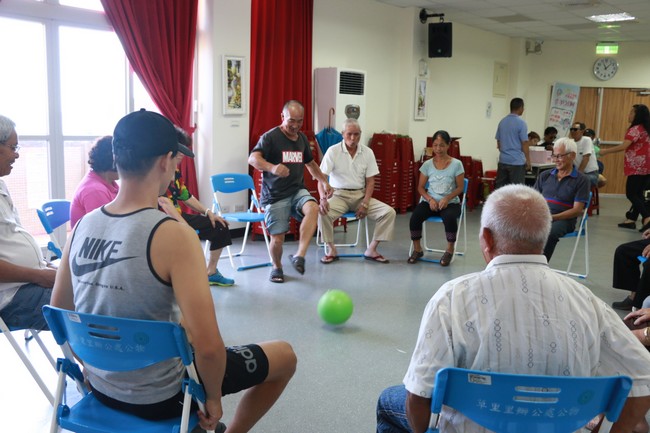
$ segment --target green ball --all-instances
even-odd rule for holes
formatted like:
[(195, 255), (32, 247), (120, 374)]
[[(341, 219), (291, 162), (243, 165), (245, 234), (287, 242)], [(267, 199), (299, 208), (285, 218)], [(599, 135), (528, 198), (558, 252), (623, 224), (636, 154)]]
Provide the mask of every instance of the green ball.
[(353, 312), (353, 302), (349, 295), (344, 291), (336, 289), (331, 289), (324, 293), (318, 302), (317, 311), (322, 320), (327, 323), (333, 325), (338, 325), (347, 321), (351, 316)]

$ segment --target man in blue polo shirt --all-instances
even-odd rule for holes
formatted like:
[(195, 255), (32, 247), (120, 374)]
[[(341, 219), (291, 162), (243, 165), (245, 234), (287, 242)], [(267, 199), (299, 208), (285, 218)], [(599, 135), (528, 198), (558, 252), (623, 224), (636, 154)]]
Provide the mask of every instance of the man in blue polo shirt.
[(507, 184), (524, 184), (526, 169), (530, 167), (530, 161), (528, 151), (528, 136), (527, 125), (521, 117), (524, 110), (524, 101), (520, 98), (513, 98), (510, 103), (510, 114), (501, 120), (498, 126), (495, 137), (497, 141), (497, 148), (499, 151), (499, 160), (497, 170), (497, 176), (495, 182), (495, 187), (498, 188)]
[(546, 199), (552, 215), (552, 224), (550, 233), (543, 253), (549, 261), (560, 238), (566, 234), (572, 232), (575, 228), (577, 217), (581, 215), (588, 201), (590, 188), (590, 180), (573, 166), (577, 151), (575, 140), (568, 138), (561, 138), (554, 143), (552, 156), (556, 164), (556, 168), (542, 172), (539, 176), (534, 186)]

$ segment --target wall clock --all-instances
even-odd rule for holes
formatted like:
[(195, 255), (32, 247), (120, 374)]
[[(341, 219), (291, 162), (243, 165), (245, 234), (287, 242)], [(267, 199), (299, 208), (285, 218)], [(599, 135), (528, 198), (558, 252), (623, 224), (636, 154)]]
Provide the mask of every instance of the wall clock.
[(597, 59), (594, 64), (593, 68), (593, 72), (596, 78), (604, 81), (613, 78), (616, 73), (617, 73), (619, 65), (615, 58), (611, 57), (603, 57)]

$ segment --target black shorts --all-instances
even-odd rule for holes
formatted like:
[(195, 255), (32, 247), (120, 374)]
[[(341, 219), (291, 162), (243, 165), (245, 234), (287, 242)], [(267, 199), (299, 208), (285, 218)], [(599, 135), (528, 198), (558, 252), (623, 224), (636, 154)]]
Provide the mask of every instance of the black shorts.
[[(227, 360), (225, 373), (222, 385), (222, 396), (232, 394), (252, 387), (265, 381), (268, 375), (269, 366), (267, 357), (261, 347), (255, 344), (227, 347)], [(182, 416), (184, 392), (180, 389), (178, 394), (166, 400), (151, 404), (132, 404), (116, 400), (97, 391), (91, 386), (93, 394), (99, 401), (107, 406), (145, 419), (154, 420), (167, 419)], [(195, 411), (199, 407), (193, 399), (191, 411)]]
[(182, 217), (192, 228), (196, 230), (200, 240), (210, 241), (210, 250), (215, 250), (223, 248), (232, 244), (230, 232), (229, 228), (220, 224), (217, 222), (213, 228), (210, 218), (203, 215), (192, 215), (183, 213)]

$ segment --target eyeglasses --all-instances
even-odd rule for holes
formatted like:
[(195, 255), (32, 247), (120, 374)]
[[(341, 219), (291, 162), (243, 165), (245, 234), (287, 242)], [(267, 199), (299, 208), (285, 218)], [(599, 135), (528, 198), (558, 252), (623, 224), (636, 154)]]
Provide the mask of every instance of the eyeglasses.
[(21, 148), (21, 146), (19, 145), (15, 145), (11, 146), (7, 146), (12, 152), (17, 153), (18, 153)]
[(565, 158), (573, 152), (566, 152), (568, 153), (560, 154), (553, 154), (550, 156), (554, 159), (561, 159)]
[(579, 128), (572, 128), (574, 127), (570, 128), (571, 133), (572, 132), (575, 132), (579, 130)]

